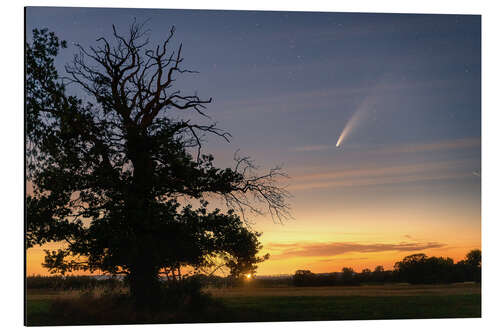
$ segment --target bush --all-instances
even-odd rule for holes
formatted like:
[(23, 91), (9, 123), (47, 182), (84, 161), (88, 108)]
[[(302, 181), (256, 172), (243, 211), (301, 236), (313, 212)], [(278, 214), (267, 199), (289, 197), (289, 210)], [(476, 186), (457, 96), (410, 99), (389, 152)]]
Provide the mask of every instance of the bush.
[(132, 297), (128, 294), (114, 291), (99, 295), (91, 291), (84, 292), (78, 297), (67, 299), (57, 299), (53, 301), (50, 310), (51, 321), (57, 325), (120, 324), (165, 323), (198, 322), (209, 321), (224, 312), (222, 303), (212, 298), (201, 291), (201, 283), (197, 280), (191, 278), (162, 284), (162, 296), (158, 304), (151, 304), (146, 308), (137, 308)]
[(35, 276), (30, 276), (26, 278), (26, 287), (29, 289), (40, 289), (63, 290), (80, 290), (100, 288), (115, 289), (124, 286), (123, 282), (116, 278), (97, 279), (96, 277), (90, 276), (43, 276), (37, 275)]
[(211, 302), (210, 296), (202, 291), (203, 284), (198, 277), (191, 277), (178, 281), (170, 281), (163, 284), (162, 293), (162, 306), (179, 308), (180, 307), (189, 310), (198, 310), (202, 308), (206, 305)]

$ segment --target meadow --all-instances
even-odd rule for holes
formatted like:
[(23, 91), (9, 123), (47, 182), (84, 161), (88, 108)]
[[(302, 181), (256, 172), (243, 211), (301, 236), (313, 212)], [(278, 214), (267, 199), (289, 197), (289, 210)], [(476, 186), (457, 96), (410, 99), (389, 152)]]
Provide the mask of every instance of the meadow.
[[(459, 283), (443, 285), (419, 285), (397, 284), (323, 287), (295, 287), (289, 286), (255, 287), (250, 284), (241, 287), (223, 288), (204, 288), (205, 293), (211, 295), (209, 306), (200, 311), (196, 309), (181, 309), (153, 317), (122, 316), (118, 313), (103, 314), (106, 304), (101, 301), (110, 295), (107, 288), (94, 288), (92, 292), (79, 290), (62, 290), (28, 289), (26, 314), (28, 326), (48, 325), (95, 324), (221, 322), (279, 321), (332, 320), (416, 319), (431, 318), (472, 318), (481, 316), (481, 284), (471, 283)], [(81, 309), (95, 308), (95, 313), (77, 316), (73, 313), (64, 312), (67, 302), (81, 303)], [(101, 299), (100, 306), (92, 306), (92, 302)], [(116, 288), (113, 293), (119, 293), (124, 291)]]

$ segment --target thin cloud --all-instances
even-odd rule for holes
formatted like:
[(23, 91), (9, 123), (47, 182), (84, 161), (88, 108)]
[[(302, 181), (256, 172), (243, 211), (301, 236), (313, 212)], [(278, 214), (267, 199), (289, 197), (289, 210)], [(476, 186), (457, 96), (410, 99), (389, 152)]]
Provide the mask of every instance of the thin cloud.
[(421, 242), (404, 242), (395, 244), (381, 243), (375, 243), (369, 244), (345, 242), (341, 242), (319, 243), (305, 243), (283, 244), (270, 243), (266, 246), (269, 250), (276, 249), (281, 250), (281, 253), (272, 255), (274, 259), (282, 259), (296, 257), (322, 257), (339, 255), (341, 254), (354, 252), (361, 253), (374, 253), (390, 251), (405, 252), (420, 251), (428, 249), (445, 247), (446, 244), (435, 242), (419, 243)]
[(423, 181), (455, 179), (461, 179), (473, 176), (469, 171), (463, 171), (470, 164), (470, 160), (459, 160), (457, 161), (435, 162), (415, 164), (410, 164), (391, 166), (373, 168), (347, 169), (328, 172), (319, 172), (306, 174), (292, 177), (293, 183), (287, 188), (290, 190), (304, 190), (341, 187), (379, 185), (385, 184), (404, 183)]
[(324, 145), (312, 145), (308, 146), (303, 146), (295, 147), (291, 148), (292, 151), (301, 152), (307, 152), (322, 151), (327, 150), (332, 148), (334, 146)]
[(438, 175), (413, 175), (394, 177), (384, 177), (368, 179), (347, 180), (328, 182), (321, 182), (302, 184), (289, 185), (286, 189), (295, 191), (302, 190), (320, 189), (331, 188), (345, 187), (360, 186), (368, 186), (392, 184), (409, 183), (425, 181), (450, 180), (451, 179), (462, 179), (470, 176), (470, 172), (457, 172), (455, 173), (449, 173)]
[[(422, 180), (433, 180), (462, 178), (470, 176), (470, 171), (464, 172), (464, 168), (468, 169), (472, 160), (463, 160), (400, 165), (370, 168), (348, 169), (324, 172), (318, 172), (293, 176), (293, 185), (289, 188), (297, 190), (319, 188), (387, 184), (401, 182), (412, 182)], [(372, 154), (400, 154), (464, 149), (476, 147), (480, 147), (481, 142), (479, 138), (464, 138), (461, 139), (418, 144), (394, 145), (383, 148), (369, 150), (368, 152)], [(292, 151), (303, 152), (325, 151), (334, 148), (334, 146), (328, 145), (311, 145), (291, 148)], [(480, 177), (480, 173), (473, 170), (472, 175)]]
[[(366, 257), (358, 257), (354, 258), (342, 258), (342, 261), (354, 261), (363, 260), (367, 260), (370, 258)], [(338, 259), (333, 258), (330, 258), (326, 259), (321, 259), (316, 262), (331, 262), (336, 260)]]
[[(313, 104), (316, 108), (331, 107), (332, 98), (340, 99), (344, 98), (363, 97), (373, 89), (373, 84), (367, 84), (364, 86), (352, 86), (350, 87), (340, 86), (295, 92), (292, 94), (284, 93), (268, 96), (260, 96), (259, 98), (226, 100), (217, 102), (219, 108), (218, 115), (234, 117), (235, 112), (242, 113), (251, 112), (255, 113), (302, 112), (308, 112)], [(386, 83), (379, 86), (380, 91), (386, 94), (395, 94), (404, 91), (414, 91), (418, 89), (446, 87), (454, 83), (449, 80), (424, 80), (413, 82), (398, 82)], [(276, 70), (276, 65), (271, 68), (260, 69), (268, 75), (270, 70)], [(293, 69), (293, 67), (281, 69), (287, 71)]]
[(326, 180), (335, 179), (355, 178), (366, 177), (392, 175), (412, 174), (431, 171), (449, 170), (454, 168), (461, 167), (470, 162), (469, 160), (463, 160), (459, 161), (433, 162), (428, 163), (408, 164), (380, 167), (372, 167), (353, 169), (345, 169), (327, 172), (311, 173), (292, 177), (298, 181)]
[(372, 151), (372, 153), (379, 154), (386, 154), (409, 153), (428, 152), (432, 151), (453, 150), (469, 148), (476, 147), (480, 147), (481, 143), (480, 138), (463, 138), (461, 139), (451, 140), (428, 143), (416, 144), (397, 145)]
[(301, 245), (301, 243), (268, 243), (266, 247), (267, 248), (272, 248), (274, 249), (279, 248), (283, 248), (287, 249), (289, 248), (300, 247)]

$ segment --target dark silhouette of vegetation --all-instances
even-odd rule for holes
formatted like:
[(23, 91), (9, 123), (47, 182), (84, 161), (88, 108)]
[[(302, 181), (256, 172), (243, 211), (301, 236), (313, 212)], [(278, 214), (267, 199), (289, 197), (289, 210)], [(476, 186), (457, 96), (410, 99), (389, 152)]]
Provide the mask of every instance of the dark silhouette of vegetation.
[(428, 257), (424, 254), (416, 254), (405, 257), (402, 261), (395, 263), (395, 272), (398, 280), (414, 284), (445, 283), (461, 282), (470, 281), (481, 282), (481, 250), (472, 250), (467, 254), (466, 259), (455, 264), (451, 258), (435, 257)]
[(391, 272), (385, 272), (383, 266), (380, 265), (376, 267), (373, 272), (371, 272), (369, 276), (370, 276), (371, 281), (375, 282), (376, 283), (383, 283), (387, 281), (391, 276), (390, 277)]
[(293, 281), (294, 285), (298, 286), (302, 286), (311, 285), (316, 278), (316, 275), (309, 270), (298, 270), (294, 273), (296, 274), (293, 276)]
[(37, 275), (35, 276), (28, 276), (26, 279), (26, 288), (31, 289), (44, 289), (65, 291), (68, 290), (88, 290), (96, 288), (100, 288), (115, 289), (123, 286), (123, 281), (116, 278), (108, 278), (100, 279), (93, 276), (43, 276)]
[[(394, 265), (398, 268), (394, 270), (386, 270), (381, 266), (376, 266), (374, 270), (364, 269), (358, 273), (351, 268), (343, 268), (342, 272), (322, 273), (313, 273), (309, 270), (298, 270), (293, 276), (287, 275), (249, 278), (243, 277), (236, 278), (229, 276), (222, 276), (202, 274), (193, 275), (184, 280), (194, 281), (190, 286), (204, 287), (225, 288), (250, 286), (267, 288), (293, 286), (303, 287), (312, 286), (342, 286), (373, 285), (395, 283), (428, 284), (439, 284), (469, 282), (475, 282), (480, 283), (481, 269), (481, 250), (472, 250), (467, 254), (466, 259), (450, 266), (449, 259), (432, 257), (428, 257), (422, 254), (410, 255)], [(90, 289), (98, 287), (115, 288), (123, 286), (123, 281), (113, 278), (99, 279), (89, 276), (32, 276), (27, 278), (27, 289), (51, 289), (55, 290)], [(183, 289), (182, 283), (176, 287)], [(411, 271), (413, 275), (406, 275)]]
[(481, 250), (472, 250), (467, 255), (465, 260), (460, 261), (455, 264), (451, 258), (435, 257), (428, 257), (424, 254), (416, 254), (410, 255), (395, 263), (393, 271), (384, 270), (383, 266), (378, 266), (372, 271), (365, 269), (358, 273), (354, 272), (353, 268), (344, 267), (341, 273), (335, 273), (315, 274), (308, 270), (298, 270), (294, 275), (292, 281), (293, 285), (298, 286), (324, 286), (347, 285), (372, 284), (395, 283), (426, 284), (456, 283), (459, 282), (481, 282)]
[(132, 299), (125, 294), (111, 293), (104, 296), (96, 296), (90, 292), (71, 298), (56, 298), (46, 305), (46, 312), (42, 315), (33, 314), (28, 317), (28, 325), (92, 325), (113, 324), (117, 325), (130, 324), (147, 324), (162, 323), (203, 322), (213, 320), (225, 315), (228, 311), (222, 305), (220, 301), (202, 293), (193, 293), (191, 289), (197, 289), (190, 280), (178, 284), (178, 288), (168, 288), (169, 297), (163, 297), (155, 311), (139, 311)]
[(462, 266), (461, 271), (464, 272), (464, 279), (471, 279), (477, 282), (481, 282), (481, 251), (477, 249), (469, 252), (466, 257), (466, 260), (457, 263)]
[(342, 279), (344, 284), (347, 285), (352, 285), (357, 284), (359, 283), (359, 279), (356, 275), (356, 279), (355, 277), (355, 273), (353, 269), (349, 267), (344, 267), (342, 270)]
[(428, 257), (424, 254), (415, 254), (405, 257), (402, 261), (395, 263), (395, 270), (401, 280), (412, 284), (421, 283), (425, 284), (432, 283), (449, 283), (453, 281), (453, 272), (454, 264), (452, 258), (432, 257)]
[[(236, 155), (234, 168), (219, 168), (214, 165), (214, 156), (202, 152), (202, 142), (207, 134), (229, 141), (230, 135), (212, 123), (194, 122), (195, 115), (210, 121), (205, 112), (206, 105), (212, 101), (173, 89), (177, 75), (195, 73), (182, 67), (181, 45), (173, 51), (170, 46), (175, 30), (171, 30), (162, 44), (149, 47), (148, 32), (135, 22), (124, 36), (113, 25), (112, 40), (102, 37), (97, 39), (98, 46), (87, 48), (77, 45), (79, 52), (66, 68), (67, 77), (60, 77), (54, 64), (55, 58), (67, 44), (46, 30), (34, 30), (32, 43), (26, 46), (26, 81), (27, 177), (34, 190), (26, 199), (27, 215), (26, 247), (53, 241), (64, 241), (68, 246), (56, 251), (47, 251), (44, 265), (52, 273), (99, 270), (109, 275), (124, 274), (137, 307), (146, 307), (161, 303), (161, 295), (172, 295), (171, 291), (163, 291), (159, 276), (165, 276), (171, 288), (179, 288), (185, 267), (210, 275), (225, 266), (235, 279), (243, 274), (255, 272), (257, 265), (269, 256), (257, 256), (260, 249), (259, 234), (247, 226), (246, 214), (267, 211), (277, 220), (288, 217), (287, 193), (277, 182), (279, 177), (286, 176), (279, 167), (270, 169), (267, 173), (257, 174), (251, 158)], [(77, 86), (91, 102), (84, 102), (81, 97), (67, 95), (67, 84)], [(209, 199), (221, 197), (227, 205), (227, 210), (209, 208)]]

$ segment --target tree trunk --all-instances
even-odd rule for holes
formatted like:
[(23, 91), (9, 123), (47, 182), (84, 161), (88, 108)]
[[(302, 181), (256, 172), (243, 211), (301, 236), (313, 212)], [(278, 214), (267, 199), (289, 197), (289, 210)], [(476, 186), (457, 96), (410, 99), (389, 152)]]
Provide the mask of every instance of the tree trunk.
[(132, 267), (129, 276), (130, 292), (136, 306), (141, 309), (151, 309), (159, 305), (161, 298), (161, 284), (158, 277), (158, 273), (155, 267), (146, 263), (142, 263)]
[(145, 309), (151, 309), (158, 305), (161, 300), (161, 284), (159, 280), (159, 269), (157, 263), (154, 259), (156, 256), (154, 245), (152, 232), (154, 223), (156, 222), (150, 214), (150, 203), (152, 199), (153, 177), (153, 171), (152, 162), (150, 155), (149, 140), (146, 133), (142, 133), (137, 127), (129, 127), (127, 130), (127, 148), (133, 167), (133, 179), (128, 196), (127, 208), (129, 221), (133, 227), (136, 241), (134, 254), (129, 277), (131, 295), (135, 301), (137, 307)]

